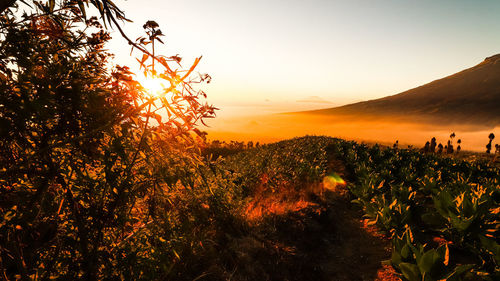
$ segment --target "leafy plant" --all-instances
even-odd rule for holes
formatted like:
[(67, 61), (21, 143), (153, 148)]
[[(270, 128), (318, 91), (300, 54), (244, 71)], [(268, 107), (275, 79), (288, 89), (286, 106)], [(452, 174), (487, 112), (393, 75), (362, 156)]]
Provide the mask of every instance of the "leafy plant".
[[(499, 205), (498, 197), (500, 177), (498, 169), (486, 163), (471, 163), (420, 153), (410, 150), (383, 150), (374, 145), (371, 149), (351, 143), (337, 144), (338, 150), (356, 180), (350, 187), (351, 192), (358, 198), (353, 201), (361, 205), (367, 217), (393, 238), (393, 255), (392, 264), (406, 280), (461, 280), (474, 276), (490, 280), (498, 277), (497, 245), (494, 237), (498, 237)], [(442, 243), (437, 245), (430, 239), (432, 236)], [(463, 258), (469, 262), (462, 262)]]
[[(103, 47), (109, 36), (95, 18), (86, 18), (80, 2), (70, 1), (33, 2), (34, 11), (20, 15), (8, 10), (0, 15), (0, 91), (0, 197), (0, 267), (7, 278), (76, 279), (92, 279), (119, 278), (152, 280), (175, 272), (176, 259), (189, 250), (179, 251), (202, 237), (195, 235), (195, 227), (187, 227), (190, 218), (180, 218), (170, 202), (184, 190), (198, 188), (208, 194), (209, 185), (217, 183), (213, 180), (199, 181), (202, 163), (198, 148), (203, 134), (194, 126), (204, 118), (213, 116), (214, 108), (199, 101), (206, 95), (192, 87), (197, 81), (190, 76), (200, 59), (186, 71), (170, 67), (169, 63), (177, 59), (158, 56), (153, 52), (146, 58), (160, 63), (155, 69), (144, 64), (146, 72), (159, 75), (169, 86), (158, 96), (152, 96), (135, 80), (127, 67), (116, 66), (110, 73), (107, 67), (110, 55)], [(159, 39), (157, 25), (151, 22), (144, 27), (155, 32), (147, 35), (151, 43)], [(138, 42), (145, 51), (148, 42)], [(186, 214), (201, 216), (203, 212)], [(214, 196), (223, 199), (226, 195)]]

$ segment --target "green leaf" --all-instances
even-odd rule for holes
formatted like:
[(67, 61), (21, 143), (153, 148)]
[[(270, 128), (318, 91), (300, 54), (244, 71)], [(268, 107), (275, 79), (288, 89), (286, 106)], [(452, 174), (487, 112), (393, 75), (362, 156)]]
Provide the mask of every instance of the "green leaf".
[(410, 248), (406, 243), (406, 246), (405, 244), (401, 250), (401, 254), (402, 258), (407, 259), (410, 257), (411, 252)]
[(467, 265), (463, 265), (457, 266), (453, 272), (444, 279), (447, 281), (457, 281), (462, 280), (462, 276), (471, 270), (475, 266), (472, 264), (465, 264)]
[(395, 251), (393, 251), (391, 257), (391, 261), (392, 265), (397, 266), (402, 262), (402, 258), (400, 254)]
[(417, 244), (418, 248), (412, 244), (408, 243), (407, 245), (409, 246), (413, 253), (417, 261), (420, 260), (421, 257), (423, 252), (423, 246), (419, 244), (418, 245)]
[(401, 270), (402, 273), (407, 280), (412, 281), (420, 281), (421, 279), (421, 275), (417, 265), (409, 263), (400, 263), (399, 266)]
[(467, 218), (457, 216), (451, 213), (449, 214), (450, 222), (451, 222), (453, 227), (462, 232), (465, 232), (469, 227), (474, 220), (475, 218), (475, 216), (474, 216)]
[(489, 239), (484, 236), (480, 236), (481, 245), (483, 246), (485, 250), (491, 253), (494, 257), (497, 263), (500, 263), (500, 245), (495, 241), (491, 239)]
[(440, 256), (439, 255), (435, 249), (431, 249), (423, 254), (417, 263), (421, 273), (429, 273), (436, 264), (440, 260)]

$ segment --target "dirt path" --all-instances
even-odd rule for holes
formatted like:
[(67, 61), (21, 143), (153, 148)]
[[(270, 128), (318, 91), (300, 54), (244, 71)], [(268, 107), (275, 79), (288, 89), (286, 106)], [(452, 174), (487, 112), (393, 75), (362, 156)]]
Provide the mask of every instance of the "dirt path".
[(379, 234), (363, 220), (361, 211), (351, 204), (344, 187), (343, 189), (310, 194), (306, 200), (303, 195), (294, 199), (289, 195), (283, 196), (283, 192), (275, 193), (277, 197), (268, 196), (253, 203), (248, 211), (255, 220), (257, 216), (265, 219), (257, 220), (245, 236), (233, 239), (230, 248), (237, 249), (233, 262), (237, 265), (229, 279), (234, 280), (336, 280), (341, 281), (374, 280), (400, 280), (391, 267), (382, 265), (382, 261), (390, 259), (390, 240)]
[(262, 280), (337, 280), (341, 281), (372, 280), (399, 280), (390, 266), (383, 266), (381, 262), (390, 258), (390, 241), (377, 233), (361, 219), (361, 213), (352, 206), (346, 198), (335, 197), (330, 194), (331, 198), (325, 202), (282, 215), (270, 216), (252, 229), (252, 235), (237, 240), (241, 267), (237, 269), (239, 277), (234, 280), (256, 280), (252, 277)]
[(350, 204), (348, 198), (338, 197), (329, 202), (325, 211), (329, 219), (327, 224), (333, 224), (335, 229), (333, 237), (327, 239), (328, 243), (324, 249), (324, 257), (321, 261), (323, 272), (323, 280), (401, 280), (395, 276), (394, 270), (389, 266), (383, 266), (380, 262), (390, 259), (390, 252), (391, 248), (390, 241), (382, 235), (377, 233), (375, 228), (367, 225), (365, 220), (362, 220), (362, 213)]
[[(232, 239), (228, 249), (236, 249), (231, 262), (235, 267), (228, 279), (235, 280), (329, 280), (344, 281), (387, 280), (391, 281), (400, 280), (392, 268), (381, 263), (390, 258), (391, 243), (389, 239), (378, 233), (375, 228), (367, 225), (358, 207), (353, 205), (345, 186), (341, 185), (327, 189), (321, 184), (303, 188), (300, 194), (285, 188), (270, 194), (264, 192), (255, 194), (246, 211), (248, 219), (253, 222), (245, 235)], [(340, 161), (330, 158), (330, 170), (338, 172), (342, 177), (347, 177)]]

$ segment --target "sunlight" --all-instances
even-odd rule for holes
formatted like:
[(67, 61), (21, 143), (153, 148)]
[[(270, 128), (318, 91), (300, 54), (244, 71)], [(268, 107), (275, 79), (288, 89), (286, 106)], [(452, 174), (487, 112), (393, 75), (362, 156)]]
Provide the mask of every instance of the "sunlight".
[(164, 83), (164, 79), (152, 76), (147, 77), (142, 75), (137, 77), (137, 80), (145, 89), (151, 96), (159, 96), (163, 91), (166, 87)]
[(339, 185), (342, 186), (346, 184), (346, 183), (339, 175), (335, 173), (331, 173), (331, 174), (325, 177), (324, 176), (323, 183), (324, 188), (333, 191), (335, 191), (337, 186)]

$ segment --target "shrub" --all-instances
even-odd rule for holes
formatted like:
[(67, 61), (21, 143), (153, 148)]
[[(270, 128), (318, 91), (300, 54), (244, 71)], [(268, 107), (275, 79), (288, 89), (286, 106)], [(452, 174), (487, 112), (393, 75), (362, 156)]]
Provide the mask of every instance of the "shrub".
[[(195, 128), (197, 122), (212, 115), (214, 108), (198, 101), (204, 94), (193, 89), (189, 76), (200, 59), (186, 72), (168, 67), (170, 58), (143, 56), (142, 63), (150, 59), (157, 60), (157, 70), (146, 68), (147, 72), (161, 76), (171, 86), (158, 96), (151, 96), (135, 81), (127, 67), (116, 66), (111, 72), (107, 69), (110, 55), (102, 48), (109, 37), (95, 18), (86, 19), (79, 1), (33, 2), (34, 10), (21, 16), (9, 9), (0, 15), (0, 160), (0, 265), (7, 278), (102, 279), (106, 278), (157, 279), (168, 274), (178, 256), (179, 244), (190, 246), (189, 235), (180, 235), (177, 229), (186, 220), (176, 218), (168, 199), (174, 189), (178, 192), (207, 186), (210, 182), (199, 183), (200, 161), (196, 133), (204, 135)], [(160, 34), (154, 22), (147, 22), (148, 37), (137, 44), (142, 48), (155, 41)]]

